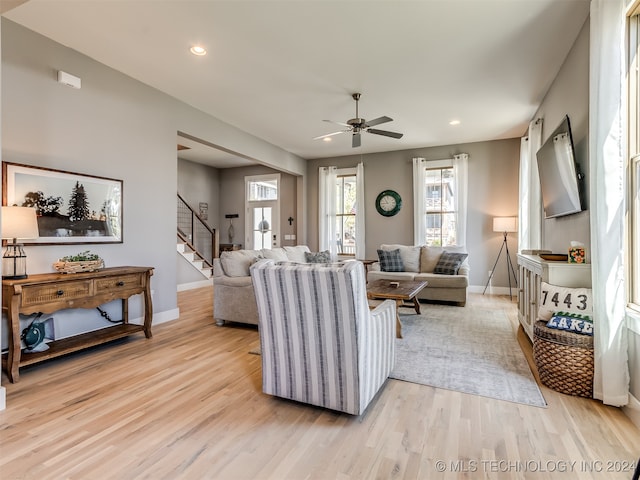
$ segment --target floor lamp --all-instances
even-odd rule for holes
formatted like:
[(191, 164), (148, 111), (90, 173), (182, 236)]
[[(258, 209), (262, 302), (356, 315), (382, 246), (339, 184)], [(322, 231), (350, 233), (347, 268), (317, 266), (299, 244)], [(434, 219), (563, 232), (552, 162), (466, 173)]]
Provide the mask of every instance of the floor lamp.
[(503, 233), (503, 242), (486, 285), (482, 295), (484, 295), (495, 272), (495, 269), (502, 253), (505, 249), (506, 256), (508, 280), (509, 282), (509, 292), (510, 300), (512, 297), (511, 276), (513, 276), (515, 286), (517, 287), (517, 276), (510, 257), (507, 236), (508, 233), (517, 232), (517, 217), (493, 217), (493, 231)]

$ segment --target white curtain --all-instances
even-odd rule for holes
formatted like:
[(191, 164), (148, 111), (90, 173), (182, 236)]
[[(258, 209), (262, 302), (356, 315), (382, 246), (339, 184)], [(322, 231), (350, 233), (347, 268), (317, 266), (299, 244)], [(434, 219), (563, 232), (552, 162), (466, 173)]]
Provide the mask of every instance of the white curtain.
[(520, 162), (518, 242), (519, 250), (534, 249), (542, 249), (542, 205), (540, 183), (536, 157), (536, 153), (542, 142), (542, 119), (537, 119), (529, 123), (528, 136), (521, 138)]
[(426, 172), (426, 162), (424, 158), (413, 158), (413, 174), (414, 226), (414, 245), (421, 245), (425, 244), (426, 238), (426, 209), (425, 194)]
[(337, 253), (336, 220), (336, 193), (337, 167), (333, 166), (319, 168), (319, 251), (329, 250), (332, 259), (336, 259)]
[(602, 400), (606, 404), (619, 406), (628, 404), (629, 378), (627, 351), (627, 333), (625, 321), (624, 249), (625, 231), (625, 135), (624, 106), (626, 101), (625, 90), (625, 17), (624, 0), (592, 0), (590, 14), (590, 85), (589, 136), (590, 218), (592, 258), (592, 283), (594, 303), (594, 358), (595, 362), (594, 397)]
[(454, 155), (453, 164), (455, 188), (456, 233), (456, 244), (460, 246), (466, 246), (467, 205), (468, 175), (468, 154), (462, 154)]
[(364, 167), (362, 162), (357, 165), (356, 174), (356, 208), (355, 231), (356, 242), (355, 249), (355, 259), (366, 259), (365, 231), (365, 205), (364, 182)]

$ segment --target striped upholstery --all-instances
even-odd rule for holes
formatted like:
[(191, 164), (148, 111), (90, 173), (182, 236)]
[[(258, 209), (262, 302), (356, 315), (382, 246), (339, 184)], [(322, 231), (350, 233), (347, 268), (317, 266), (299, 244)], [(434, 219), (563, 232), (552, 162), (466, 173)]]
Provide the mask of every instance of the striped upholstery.
[(364, 268), (361, 262), (351, 261), (340, 264), (279, 264), (266, 260), (252, 265), (251, 272), (258, 307), (259, 329), (262, 353), (262, 380), (265, 393), (356, 415), (361, 414), (386, 380), (394, 365), (395, 303), (391, 301), (384, 302), (371, 312), (368, 306)]

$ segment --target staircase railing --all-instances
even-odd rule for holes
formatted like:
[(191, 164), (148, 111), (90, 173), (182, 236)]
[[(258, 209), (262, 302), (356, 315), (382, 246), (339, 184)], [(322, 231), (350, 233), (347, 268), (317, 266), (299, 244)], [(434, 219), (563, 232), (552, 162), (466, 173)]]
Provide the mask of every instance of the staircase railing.
[(202, 217), (177, 193), (177, 233), (179, 238), (188, 245), (198, 257), (202, 259), (208, 267), (212, 267), (213, 263), (213, 259), (219, 256), (219, 249), (218, 234), (217, 230), (210, 227)]

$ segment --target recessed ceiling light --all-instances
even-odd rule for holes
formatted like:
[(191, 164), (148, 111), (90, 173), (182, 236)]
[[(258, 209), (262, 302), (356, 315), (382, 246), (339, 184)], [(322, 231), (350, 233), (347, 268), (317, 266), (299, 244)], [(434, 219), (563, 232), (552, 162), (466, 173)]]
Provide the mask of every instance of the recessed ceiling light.
[(332, 138), (330, 137), (327, 137), (323, 138), (323, 141), (326, 142), (331, 142), (332, 140)]
[(195, 55), (199, 56), (203, 56), (207, 54), (207, 52), (205, 48), (201, 46), (195, 45), (190, 48), (190, 52)]
[(453, 126), (458, 125), (461, 123), (460, 120), (454, 120), (456, 119), (449, 121), (449, 124)]

